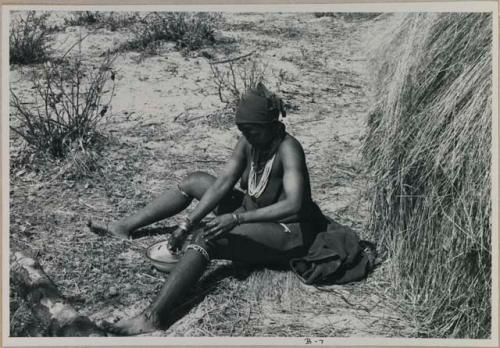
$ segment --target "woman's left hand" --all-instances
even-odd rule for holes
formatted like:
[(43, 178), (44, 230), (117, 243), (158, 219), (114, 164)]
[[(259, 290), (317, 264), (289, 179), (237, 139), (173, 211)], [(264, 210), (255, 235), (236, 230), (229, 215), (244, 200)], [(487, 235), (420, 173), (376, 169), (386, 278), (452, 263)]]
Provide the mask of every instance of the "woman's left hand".
[(206, 227), (204, 233), (203, 231), (203, 236), (205, 240), (210, 240), (219, 237), (233, 228), (239, 223), (233, 214), (224, 214), (219, 216), (218, 216), (206, 223)]

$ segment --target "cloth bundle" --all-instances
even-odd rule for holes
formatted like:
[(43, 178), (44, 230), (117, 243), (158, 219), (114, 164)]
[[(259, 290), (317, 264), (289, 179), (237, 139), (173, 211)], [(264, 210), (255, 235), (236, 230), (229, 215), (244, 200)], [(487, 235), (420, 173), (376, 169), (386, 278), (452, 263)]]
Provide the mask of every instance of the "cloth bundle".
[(292, 259), (290, 263), (291, 268), (294, 272), (305, 284), (312, 285), (320, 285), (343, 284), (363, 279), (373, 268), (376, 255), (372, 244), (364, 241), (360, 241), (356, 233), (350, 228), (329, 219), (327, 230), (318, 233), (306, 256), (300, 258)]

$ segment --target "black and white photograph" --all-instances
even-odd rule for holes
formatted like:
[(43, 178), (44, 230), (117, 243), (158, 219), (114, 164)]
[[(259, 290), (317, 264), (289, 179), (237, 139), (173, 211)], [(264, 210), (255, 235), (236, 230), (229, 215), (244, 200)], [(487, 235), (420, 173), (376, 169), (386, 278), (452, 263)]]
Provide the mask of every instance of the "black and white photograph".
[(126, 336), (168, 344), (170, 338), (199, 339), (209, 345), (210, 339), (265, 338), (292, 338), (295, 345), (327, 345), (333, 339), (353, 338), (382, 343), (397, 339), (437, 339), (442, 344), (455, 339), (497, 341), (495, 285), (498, 281), (492, 269), (497, 257), (496, 238), (498, 159), (494, 112), (498, 112), (495, 79), (498, 21), (497, 2), (487, 2), (467, 10), (405, 10), (370, 7), (348, 10), (326, 5), (305, 7), (167, 7), (4, 7), (4, 75), (3, 146), (8, 146), (8, 158), (3, 158), (5, 187), (4, 274), (4, 317), (8, 322), (7, 341), (36, 345), (40, 337), (100, 338), (103, 345)]

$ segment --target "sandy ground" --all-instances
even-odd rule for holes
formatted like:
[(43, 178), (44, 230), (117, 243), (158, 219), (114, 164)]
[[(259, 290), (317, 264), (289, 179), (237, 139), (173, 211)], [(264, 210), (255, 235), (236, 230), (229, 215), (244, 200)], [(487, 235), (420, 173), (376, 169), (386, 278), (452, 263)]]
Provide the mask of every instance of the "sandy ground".
[[(283, 96), (289, 107), (289, 115), (284, 121), (289, 132), (301, 141), (305, 149), (312, 182), (313, 196), (327, 215), (354, 228), (363, 236), (363, 226), (368, 219), (367, 205), (363, 193), (370, 183), (364, 176), (359, 152), (365, 130), (365, 120), (372, 103), (369, 87), (370, 72), (366, 47), (377, 31), (387, 27), (392, 19), (387, 17), (374, 21), (345, 21), (329, 17), (317, 18), (311, 14), (228, 14), (220, 37), (226, 42), (184, 55), (167, 43), (157, 55), (129, 52), (121, 54), (115, 62), (117, 88), (112, 104), (112, 116), (104, 128), (111, 140), (106, 148), (99, 175), (77, 181), (44, 177), (41, 172), (15, 172), (11, 179), (11, 252), (24, 248), (37, 255), (45, 269), (62, 291), (80, 311), (96, 320), (111, 320), (137, 313), (144, 308), (162, 284), (164, 275), (152, 269), (143, 256), (146, 247), (166, 237), (151, 234), (131, 241), (115, 241), (90, 235), (84, 225), (89, 217), (107, 220), (120, 217), (135, 210), (194, 170), (203, 170), (215, 174), (230, 154), (239, 135), (227, 120), (220, 118), (222, 105), (217, 95), (207, 58), (220, 59), (253, 51), (268, 65), (268, 86)], [(351, 285), (330, 287), (324, 291), (302, 285), (290, 272), (263, 270), (243, 274), (225, 261), (213, 265), (205, 278), (193, 292), (194, 303), (187, 303), (180, 319), (166, 331), (154, 332), (154, 336), (325, 336), (346, 337), (369, 336), (389, 337), (414, 336), (414, 330), (398, 311), (389, 291), (384, 263), (365, 281)], [(82, 43), (82, 52), (89, 61), (97, 61), (103, 50), (116, 47), (128, 38), (127, 30), (113, 32), (85, 27), (69, 27), (56, 35), (56, 52), (63, 52), (81, 35), (89, 35)], [(15, 334), (40, 335), (23, 302), (14, 293), (11, 305), (11, 331)], [(20, 94), (30, 92), (21, 70), (14, 66), (11, 70), (11, 85)], [(165, 230), (175, 227), (176, 217), (157, 225)], [(14, 153), (20, 142), (11, 138)]]

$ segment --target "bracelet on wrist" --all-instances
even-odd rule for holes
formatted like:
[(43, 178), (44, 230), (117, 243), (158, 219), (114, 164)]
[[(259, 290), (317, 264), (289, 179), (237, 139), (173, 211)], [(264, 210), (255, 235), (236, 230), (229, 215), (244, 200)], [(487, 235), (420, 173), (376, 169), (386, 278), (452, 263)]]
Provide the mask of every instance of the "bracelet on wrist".
[(241, 223), (240, 215), (236, 213), (232, 213), (233, 218), (235, 221), (237, 226), (238, 225)]
[(192, 226), (191, 219), (190, 221), (189, 217), (185, 217), (183, 221), (178, 225), (179, 228), (185, 231), (189, 231)]

